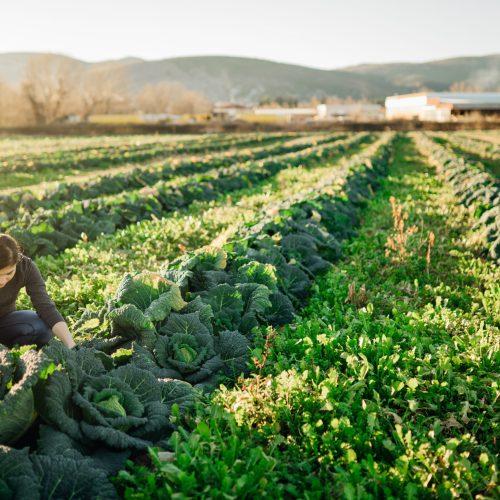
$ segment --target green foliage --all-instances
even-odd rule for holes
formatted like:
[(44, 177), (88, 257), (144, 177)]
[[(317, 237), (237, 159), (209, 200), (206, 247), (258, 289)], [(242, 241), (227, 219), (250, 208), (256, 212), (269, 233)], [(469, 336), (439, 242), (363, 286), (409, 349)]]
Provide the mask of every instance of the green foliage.
[[(477, 236), (485, 250), (485, 254), (500, 264), (500, 183), (497, 176), (485, 170), (484, 165), (468, 161), (468, 155), (456, 155), (454, 151), (439, 145), (427, 138), (420, 136), (417, 141), (421, 149), (426, 153), (437, 168), (441, 176), (451, 187), (458, 202), (469, 208), (478, 219), (472, 228), (477, 232)], [(437, 137), (436, 142), (445, 142)]]
[[(498, 269), (492, 263), (473, 257), (460, 238), (471, 218), (448, 203), (449, 195), (422, 164), (406, 139), (400, 142), (392, 175), (373, 205), (369, 207), (361, 234), (346, 247), (346, 259), (314, 283), (311, 301), (295, 324), (278, 331), (263, 372), (245, 380), (236, 388), (216, 391), (209, 405), (198, 405), (194, 418), (170, 438), (173, 454), (165, 463), (153, 452), (154, 472), (139, 467), (120, 474), (126, 497), (168, 495), (221, 497), (260, 496), (283, 498), (496, 498), (497, 488), (496, 404), (498, 396)], [(411, 222), (419, 220), (421, 231), (434, 230), (438, 244), (433, 250), (429, 265), (426, 261), (426, 239), (414, 239), (407, 258), (395, 265), (385, 254), (385, 241), (393, 225), (388, 197), (397, 195), (409, 212)], [(353, 283), (366, 285), (364, 306), (358, 299)], [(363, 189), (351, 190), (354, 203), (363, 204)], [(264, 350), (264, 339), (258, 345)]]
[(134, 344), (132, 361), (139, 366), (152, 371), (158, 378), (173, 378), (186, 381), (205, 390), (214, 388), (221, 376), (230, 376), (234, 378), (240, 374), (247, 372), (247, 362), (249, 354), (249, 341), (237, 331), (224, 331), (215, 337), (210, 331), (200, 320), (200, 312), (196, 312), (184, 314), (172, 314), (165, 326), (160, 329), (161, 335), (150, 349), (139, 344)]
[(0, 344), (0, 444), (10, 444), (14, 443), (25, 434), (32, 424), (36, 417), (33, 390), (41, 379), (45, 379), (55, 366), (42, 354), (32, 350), (24, 349), (19, 352), (11, 351)]
[[(411, 239), (410, 260), (394, 268), (384, 253), (384, 236), (392, 225), (387, 207), (375, 205), (381, 219), (366, 219), (367, 236), (354, 239), (347, 252), (354, 266), (338, 262), (345, 239), (353, 237), (361, 213), (387, 173), (395, 145), (399, 157), (412, 152), (408, 139), (398, 137), (393, 143), (384, 137), (365, 156), (354, 157), (317, 176), (277, 202), (266, 200), (261, 215), (240, 226), (227, 244), (190, 251), (163, 251), (164, 235), (155, 249), (163, 261), (182, 252), (184, 256), (165, 263), (159, 272), (127, 273), (107, 301), (103, 289), (93, 307), (82, 314), (76, 327), (88, 346), (69, 351), (56, 341), (42, 351), (53, 367), (39, 371), (35, 403), (43, 424), (34, 428), (38, 441), (27, 435), (32, 455), (19, 456), (20, 463), (29, 462), (42, 497), (55, 490), (60, 497), (114, 494), (105, 477), (121, 469), (127, 457), (144, 464), (144, 450), (158, 445), (160, 451), (150, 451), (153, 466), (119, 474), (126, 496), (229, 496), (323, 497), (446, 496), (449, 490), (470, 496), (489, 492), (495, 476), (494, 455), (488, 437), (497, 433), (493, 410), (495, 359), (495, 290), (471, 298), (447, 284), (434, 282), (431, 274), (434, 255), (425, 257), (426, 241), (422, 236)], [(345, 149), (348, 142), (305, 149), (300, 153), (222, 170), (160, 187), (153, 193), (125, 193), (104, 203), (113, 210), (103, 223), (116, 224), (115, 215), (131, 222), (201, 199), (215, 199), (220, 191), (238, 189), (285, 170), (321, 164)], [(37, 238), (54, 233), (44, 244), (58, 246), (85, 219), (89, 205), (99, 211), (103, 200), (90, 200), (91, 205), (75, 204), (57, 211), (67, 230), (35, 214), (32, 227)], [(195, 398), (218, 387), (211, 406), (190, 410)], [(156, 234), (152, 228), (134, 243), (146, 255)], [(259, 374), (242, 379), (240, 387), (229, 389), (240, 374), (248, 375), (251, 354)], [(410, 193), (417, 198), (434, 195), (435, 184)], [(453, 252), (437, 253), (449, 276), (453, 275), (447, 259)], [(414, 212), (425, 222), (432, 211), (420, 204)], [(18, 486), (0, 478), (0, 488), (14, 493)], [(407, 165), (396, 170), (398, 178), (412, 179)], [(7, 367), (3, 392), (11, 389), (10, 373)], [(350, 141), (355, 145), (369, 139), (361, 134)], [(295, 320), (295, 324), (278, 330), (274, 328)], [(159, 262), (153, 256), (140, 262)], [(411, 208), (412, 198), (401, 196)], [(318, 276), (333, 269), (324, 280)], [(487, 221), (496, 214), (485, 212)]]
[[(251, 498), (268, 492), (269, 483), (277, 461), (266, 454), (260, 445), (248, 447), (248, 443), (238, 439), (237, 426), (233, 418), (214, 409), (213, 414), (204, 414), (203, 418), (195, 427), (195, 432), (189, 433), (181, 429), (171, 437), (170, 444), (175, 455), (184, 457), (183, 462), (174, 463), (162, 461), (156, 449), (150, 449), (153, 470), (143, 467), (136, 467), (133, 474), (127, 471), (120, 471), (118, 478), (123, 486), (125, 498), (131, 498), (139, 492), (145, 497), (156, 499), (178, 495), (184, 497), (200, 495), (199, 485), (203, 485), (203, 496), (210, 498), (230, 497), (235, 498)], [(210, 458), (205, 453), (207, 445), (211, 449)]]
[(115, 335), (121, 335), (132, 339), (144, 332), (155, 330), (152, 322), (142, 311), (132, 304), (125, 304), (115, 309), (112, 309), (106, 316), (107, 320), (111, 322), (111, 333)]
[[(150, 189), (125, 190), (114, 196), (104, 196), (72, 202), (60, 207), (25, 211), (19, 216), (8, 217), (3, 225), (2, 231), (16, 234), (28, 255), (33, 256), (54, 254), (59, 251), (75, 245), (83, 236), (88, 240), (93, 240), (103, 233), (112, 233), (118, 228), (143, 220), (161, 217), (164, 213), (188, 206), (197, 200), (213, 200), (219, 198), (222, 193), (251, 186), (252, 184), (269, 178), (288, 167), (298, 166), (302, 163), (314, 164), (323, 156), (332, 156), (344, 149), (342, 144), (327, 144), (338, 139), (335, 135), (319, 141), (323, 146), (296, 144), (292, 146), (289, 153), (287, 148), (277, 152), (277, 159), (281, 153), (285, 157), (282, 162), (272, 157), (264, 161), (249, 161), (245, 166), (234, 164), (226, 168), (214, 168), (203, 174), (196, 174), (183, 178), (182, 176), (171, 181), (158, 180)], [(363, 143), (370, 137), (365, 135), (355, 138), (355, 142)]]
[[(201, 202), (159, 220), (143, 221), (92, 242), (81, 242), (76, 246), (55, 257), (38, 258), (37, 263), (43, 275), (47, 277), (47, 286), (50, 294), (64, 316), (72, 320), (80, 318), (82, 305), (89, 305), (94, 311), (103, 305), (122, 277), (125, 271), (134, 272), (139, 269), (160, 269), (167, 261), (175, 259), (182, 252), (203, 246), (225, 231), (232, 234), (241, 223), (258, 220), (279, 201), (306, 199), (334, 186), (339, 187), (338, 182), (345, 174), (345, 170), (337, 168), (339, 155), (305, 168), (288, 167), (277, 176), (222, 197), (214, 203)], [(347, 140), (354, 145), (346, 152), (350, 156), (360, 153), (356, 158), (369, 158), (378, 144), (366, 146), (377, 139), (380, 143), (388, 138), (364, 134), (364, 142), (355, 142), (358, 136), (354, 134)], [(29, 308), (29, 298), (24, 294), (20, 294), (19, 307)], [(165, 275), (169, 280), (178, 282), (174, 276)], [(71, 279), (66, 278), (71, 271)]]
[(9, 446), (0, 445), (0, 496), (2, 499), (11, 500), (17, 499), (22, 500), (30, 500), (37, 497), (38, 482), (34, 472), (27, 448), (20, 450), (7, 447)]
[[(168, 135), (164, 141), (160, 136), (151, 141), (151, 136), (124, 136), (117, 140), (109, 141), (109, 138), (97, 138), (92, 146), (86, 147), (77, 143), (74, 148), (53, 151), (44, 151), (43, 143), (36, 146), (36, 142), (32, 140), (32, 150), (28, 155), (23, 152), (3, 155), (1, 176), (2, 186), (11, 187), (36, 184), (45, 181), (65, 179), (68, 171), (72, 173), (82, 173), (90, 169), (105, 172), (108, 168), (121, 164), (144, 162), (189, 153), (203, 153), (221, 151), (235, 147), (264, 146), (288, 137), (293, 137), (293, 134), (260, 134), (232, 135), (226, 134), (225, 136), (215, 135), (205, 136), (198, 140), (180, 141), (172, 142)], [(155, 181), (155, 174), (141, 166), (125, 174), (102, 177), (96, 181), (89, 181), (82, 185), (64, 182), (46, 191), (46, 195), (42, 197), (28, 190), (15, 191), (7, 196), (0, 196), (1, 204), (12, 212), (24, 206), (30, 211), (41, 206), (53, 206), (54, 202), (77, 199), (82, 200), (106, 193), (109, 189), (114, 192), (142, 186), (148, 181)], [(172, 162), (176, 158), (170, 158), (163, 166), (162, 175), (172, 174)], [(103, 146), (103, 142), (112, 142), (116, 144)], [(138, 144), (138, 139), (146, 139), (143, 144)], [(180, 168), (180, 173), (188, 173), (184, 169)], [(87, 144), (93, 140), (84, 140)]]
[[(116, 368), (112, 368), (112, 359), (89, 349), (81, 349), (75, 352), (54, 343), (46, 348), (47, 354), (63, 365), (64, 369), (53, 374), (40, 389), (37, 395), (39, 412), (44, 420), (76, 441), (87, 446), (99, 445), (115, 449), (142, 449), (162, 439), (169, 431), (169, 409), (173, 403), (189, 404), (193, 397), (192, 389), (189, 385), (179, 381), (160, 381), (150, 372), (129, 364)], [(167, 398), (176, 392), (175, 400)], [(172, 385), (176, 385), (176, 391), (172, 392)]]

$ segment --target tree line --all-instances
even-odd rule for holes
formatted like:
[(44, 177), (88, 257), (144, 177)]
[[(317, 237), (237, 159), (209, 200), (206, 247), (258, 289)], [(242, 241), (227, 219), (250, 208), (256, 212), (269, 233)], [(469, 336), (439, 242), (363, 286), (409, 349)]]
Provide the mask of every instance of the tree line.
[(0, 126), (46, 125), (64, 121), (72, 116), (81, 121), (88, 121), (93, 114), (118, 114), (133, 113), (156, 114), (192, 114), (209, 112), (212, 106), (209, 100), (198, 92), (187, 89), (182, 84), (175, 82), (164, 82), (146, 85), (139, 90), (133, 92), (125, 67), (115, 67), (111, 64), (91, 66), (71, 59), (49, 54), (31, 56), (26, 66), (21, 84), (16, 87), (0, 82)]

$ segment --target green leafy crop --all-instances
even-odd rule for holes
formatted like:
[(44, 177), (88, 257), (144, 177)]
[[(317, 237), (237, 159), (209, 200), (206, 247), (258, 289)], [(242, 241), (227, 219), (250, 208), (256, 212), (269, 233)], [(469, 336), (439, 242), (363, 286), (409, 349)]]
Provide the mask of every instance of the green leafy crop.
[(169, 418), (171, 406), (175, 403), (185, 406), (192, 400), (193, 394), (191, 386), (179, 380), (158, 380), (152, 373), (131, 364), (113, 368), (111, 358), (100, 356), (88, 348), (74, 352), (59, 345), (53, 345), (46, 349), (47, 353), (63, 365), (64, 369), (53, 374), (42, 387), (38, 395), (38, 406), (42, 417), (45, 421), (68, 435), (74, 440), (87, 446), (98, 445), (116, 449), (143, 449), (162, 439), (169, 433), (170, 427)]
[(12, 444), (21, 437), (30, 427), (36, 416), (33, 391), (36, 385), (42, 378), (46, 378), (53, 366), (48, 358), (41, 353), (32, 350), (28, 350), (22, 354), (8, 349), (0, 344), (0, 444)]

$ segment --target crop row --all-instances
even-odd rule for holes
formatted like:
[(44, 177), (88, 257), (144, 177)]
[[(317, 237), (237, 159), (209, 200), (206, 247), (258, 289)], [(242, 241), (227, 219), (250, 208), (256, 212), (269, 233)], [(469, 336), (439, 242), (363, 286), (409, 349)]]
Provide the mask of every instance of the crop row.
[(473, 210), (477, 217), (477, 221), (474, 227), (483, 243), (487, 253), (494, 260), (500, 259), (500, 184), (493, 176), (476, 164), (470, 163), (459, 157), (449, 149), (440, 145), (423, 135), (417, 135), (417, 143), (422, 151), (426, 154), (441, 176), (451, 187), (459, 203)]
[[(40, 257), (36, 261), (43, 275), (48, 277), (47, 284), (49, 292), (58, 305), (61, 312), (70, 322), (79, 315), (78, 304), (90, 304), (100, 308), (106, 297), (113, 293), (121, 276), (125, 271), (134, 272), (141, 269), (157, 269), (185, 252), (216, 241), (220, 243), (237, 237), (245, 225), (256, 223), (278, 204), (288, 200), (300, 201), (312, 197), (326, 185), (340, 184), (347, 174), (350, 166), (368, 161), (378, 148), (389, 141), (392, 134), (382, 134), (376, 141), (366, 146), (351, 147), (348, 152), (310, 167), (290, 167), (281, 171), (276, 175), (250, 187), (227, 194), (223, 193), (213, 202), (198, 201), (183, 210), (173, 212), (165, 218), (140, 222), (129, 226), (110, 235), (104, 235), (92, 242), (79, 242), (77, 246), (55, 256)], [(27, 296), (23, 296), (19, 307), (29, 307)]]
[(102, 233), (113, 233), (116, 229), (141, 220), (161, 217), (166, 213), (189, 205), (196, 200), (213, 200), (222, 193), (250, 186), (274, 175), (287, 167), (305, 164), (310, 165), (344, 151), (355, 143), (367, 140), (367, 135), (358, 135), (351, 139), (328, 145), (311, 147), (297, 153), (290, 153), (263, 161), (251, 162), (220, 169), (215, 169), (202, 175), (183, 178), (167, 182), (161, 181), (150, 187), (114, 196), (76, 202), (57, 210), (40, 210), (28, 215), (11, 225), (7, 222), (5, 229), (16, 237), (30, 256), (53, 254), (66, 248), (73, 246), (81, 239), (83, 233), (85, 239), (92, 240)]
[[(109, 170), (114, 171), (127, 170), (135, 164), (149, 160), (158, 160), (168, 157), (176, 156), (175, 148), (169, 143), (169, 152), (162, 148), (157, 149), (158, 154), (149, 155), (151, 150), (145, 151), (144, 156), (140, 151), (134, 159), (130, 155), (116, 156), (110, 163), (104, 158), (96, 165), (89, 165), (84, 162), (80, 164), (69, 164), (62, 168), (32, 168), (25, 171), (4, 171), (0, 166), (0, 183), (5, 194), (9, 190), (25, 186), (37, 190), (40, 183), (54, 182), (77, 176), (82, 177), (95, 175), (102, 171)], [(206, 153), (210, 151), (222, 151), (233, 148), (241, 147), (245, 147), (252, 144), (259, 146), (282, 140), (277, 135), (273, 140), (267, 136), (248, 135), (244, 139), (240, 136), (232, 141), (224, 138), (225, 143), (211, 149), (209, 140), (201, 150), (196, 147), (196, 154)], [(195, 144), (195, 140), (186, 144), (186, 148)], [(178, 142), (179, 147), (178, 151), (182, 154), (184, 150)], [(262, 141), (257, 139), (261, 137)]]
[(482, 157), (500, 160), (500, 149), (499, 145), (482, 139), (458, 134), (446, 134), (444, 137), (451, 142), (458, 145), (460, 147)]
[(85, 153), (100, 154), (108, 151), (112, 153), (121, 148), (125, 153), (131, 149), (138, 151), (149, 146), (159, 145), (163, 144), (169, 146), (175, 141), (186, 143), (192, 140), (199, 143), (217, 139), (217, 135), (206, 135), (202, 137), (190, 136), (186, 141), (182, 141), (182, 136), (158, 135), (135, 136), (128, 135), (124, 136), (105, 136), (89, 137), (39, 138), (31, 137), (26, 140), (22, 138), (6, 138), (0, 139), (0, 163), (47, 161), (53, 158), (55, 162), (61, 161), (66, 154), (71, 156)]
[(0, 170), (2, 174), (17, 172), (27, 172), (45, 170), (55, 171), (76, 168), (83, 170), (102, 168), (127, 162), (142, 162), (163, 156), (185, 154), (191, 154), (222, 150), (234, 147), (247, 147), (267, 144), (291, 136), (282, 134), (251, 134), (247, 136), (243, 136), (206, 138), (184, 142), (178, 141), (174, 143), (164, 142), (151, 143), (135, 145), (131, 144), (110, 147), (94, 148), (82, 151), (61, 151), (44, 154), (4, 157), (0, 164)]
[(500, 134), (498, 130), (485, 130), (479, 131), (475, 131), (465, 132), (458, 135), (462, 135), (468, 138), (474, 139), (480, 141), (492, 143), (498, 146), (500, 145)]
[[(339, 241), (351, 234), (359, 209), (371, 195), (387, 169), (391, 147), (381, 147), (371, 162), (351, 168), (343, 186), (327, 186), (312, 199), (286, 206), (268, 220), (248, 229), (243, 239), (220, 248), (205, 249), (187, 254), (159, 273), (145, 272), (124, 277), (115, 295), (97, 316), (91, 313), (82, 319), (81, 327), (99, 336), (111, 356), (87, 346), (71, 351), (54, 341), (38, 355), (32, 351), (10, 360), (7, 371), (15, 373), (18, 358), (29, 365), (23, 356), (40, 356), (29, 367), (30, 384), (24, 387), (22, 378), (2, 400), (3, 409), (17, 416), (16, 423), (0, 421), (7, 429), (2, 442), (9, 444), (25, 432), (32, 417), (32, 407), (25, 409), (30, 394), (41, 419), (35, 453), (4, 447), (0, 450), (0, 478), (6, 492), (19, 499), (30, 488), (31, 499), (50, 491), (57, 498), (77, 497), (81, 495), (113, 497), (113, 489), (105, 477), (119, 468), (125, 459), (168, 437), (172, 429), (171, 419), (190, 406), (197, 395), (194, 388), (209, 391), (221, 380), (230, 380), (247, 371), (255, 326), (284, 324), (292, 320), (294, 309), (303, 306), (314, 277), (329, 267), (329, 262), (339, 257)], [(23, 481), (12, 480), (12, 463), (22, 472)], [(44, 366), (48, 358), (53, 369)], [(130, 348), (116, 350), (119, 344)]]
[[(194, 139), (199, 139), (200, 137), (196, 135), (152, 134), (135, 134), (131, 135), (109, 135), (87, 136), (36, 136), (22, 135), (2, 136), (0, 139), (0, 162), (3, 157), (17, 155), (22, 156), (68, 150), (76, 151), (80, 151), (103, 147), (119, 146), (128, 143), (139, 146), (139, 145), (157, 142), (172, 142), (180, 140), (184, 141)], [(207, 139), (212, 138), (217, 136), (207, 134)]]
[(487, 143), (477, 140), (465, 139), (455, 134), (434, 134), (431, 136), (435, 141), (444, 146), (449, 148), (460, 157), (463, 157), (467, 163), (478, 164), (479, 167), (484, 169), (492, 174), (496, 178), (500, 178), (500, 158), (498, 145), (495, 149), (492, 143)]
[(166, 180), (179, 176), (205, 172), (207, 170), (253, 160), (263, 159), (269, 156), (292, 152), (307, 148), (314, 144), (318, 145), (341, 139), (343, 135), (336, 134), (323, 137), (313, 136), (309, 139), (288, 141), (259, 148), (238, 150), (231, 150), (218, 155), (211, 154), (200, 158), (180, 159), (171, 159), (164, 163), (153, 166), (142, 166), (114, 174), (105, 174), (101, 177), (83, 182), (62, 182), (40, 193), (35, 194), (26, 189), (23, 189), (0, 196), (0, 210), (8, 220), (18, 216), (17, 211), (31, 211), (41, 208), (52, 209), (66, 202), (73, 200), (81, 200), (119, 193), (123, 191), (149, 186), (161, 180)]
[[(341, 254), (339, 242), (353, 235), (359, 209), (370, 197), (378, 186), (380, 177), (386, 172), (392, 149), (392, 142), (379, 146), (369, 160), (360, 163), (358, 159), (348, 162), (342, 175), (335, 171), (331, 177), (326, 175), (321, 185), (315, 185), (315, 191), (301, 192), (297, 199), (287, 199), (267, 208), (266, 212), (259, 221), (241, 228), (236, 240), (227, 242), (221, 247), (212, 246), (184, 254), (171, 262), (159, 272), (162, 277), (178, 285), (184, 298), (199, 303), (198, 297), (211, 306), (216, 333), (222, 328), (239, 331), (249, 336), (257, 318), (262, 318), (262, 324), (283, 324), (289, 321), (295, 308), (303, 305), (315, 276), (328, 268)], [(143, 332), (134, 328), (133, 321), (125, 328), (123, 322), (130, 313), (130, 304), (123, 300), (124, 290), (131, 286), (129, 298), (136, 297), (136, 307), (147, 309), (155, 299), (147, 293), (139, 299), (132, 274), (126, 274), (113, 298), (99, 311), (87, 310), (75, 326), (78, 336), (93, 337), (87, 344), (110, 353), (123, 346), (130, 347), (131, 340), (138, 340)], [(236, 290), (240, 278), (241, 284), (251, 282), (269, 287), (269, 293), (278, 293), (273, 311), (281, 313), (275, 317), (268, 316), (264, 319), (260, 313), (251, 318), (242, 316), (250, 311), (250, 306)], [(155, 287), (147, 271), (145, 275), (137, 274), (151, 287)], [(149, 301), (148, 305), (137, 303), (142, 299)], [(136, 283), (140, 289), (145, 283)], [(125, 305), (123, 312), (116, 310)], [(209, 291), (214, 295), (201, 295)], [(241, 317), (235, 317), (238, 310)]]

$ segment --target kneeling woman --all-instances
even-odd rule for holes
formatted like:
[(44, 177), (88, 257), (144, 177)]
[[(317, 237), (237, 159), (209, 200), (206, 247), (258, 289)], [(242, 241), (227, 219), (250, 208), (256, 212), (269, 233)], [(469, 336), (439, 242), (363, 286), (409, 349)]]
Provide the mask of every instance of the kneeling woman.
[[(29, 258), (21, 253), (19, 245), (15, 239), (5, 234), (0, 234), (0, 343), (10, 348), (16, 345), (22, 345), (35, 344), (40, 347), (48, 343), (54, 334), (67, 346), (71, 348), (75, 345), (72, 336), (64, 319), (56, 308), (54, 303), (47, 294), (45, 283), (35, 263)], [(16, 311), (16, 302), (19, 292), (24, 286), (36, 311), (26, 310)]]

